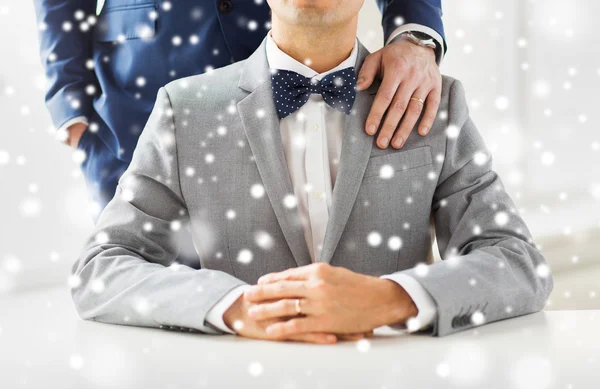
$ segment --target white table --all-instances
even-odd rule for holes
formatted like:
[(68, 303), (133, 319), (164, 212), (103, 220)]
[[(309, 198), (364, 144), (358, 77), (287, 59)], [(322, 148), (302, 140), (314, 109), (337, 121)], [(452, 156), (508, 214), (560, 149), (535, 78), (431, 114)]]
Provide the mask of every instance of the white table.
[(66, 288), (42, 289), (0, 299), (0, 388), (122, 388), (126, 389), (227, 388), (280, 388), (284, 389), (355, 388), (484, 388), (519, 389), (558, 388), (565, 389), (600, 388), (600, 311), (549, 311), (495, 323), (441, 338), (393, 333), (377, 328), (375, 337), (365, 341), (339, 343), (335, 345), (315, 345), (302, 343), (258, 341), (230, 335), (208, 335), (96, 323), (79, 319), (72, 304), (69, 292)]

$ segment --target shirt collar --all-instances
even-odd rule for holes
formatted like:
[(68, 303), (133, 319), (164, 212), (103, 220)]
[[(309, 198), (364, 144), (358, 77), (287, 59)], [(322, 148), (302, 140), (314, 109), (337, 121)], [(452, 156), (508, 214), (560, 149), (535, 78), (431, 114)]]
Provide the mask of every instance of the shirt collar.
[(309, 78), (315, 77), (320, 80), (327, 74), (346, 68), (355, 66), (358, 52), (358, 48), (357, 39), (355, 39), (354, 46), (348, 58), (332, 69), (322, 73), (318, 73), (314, 70), (302, 63), (291, 57), (280, 49), (275, 42), (271, 35), (271, 31), (270, 29), (267, 35), (266, 50), (267, 60), (270, 68), (275, 69), (279, 69), (293, 71)]

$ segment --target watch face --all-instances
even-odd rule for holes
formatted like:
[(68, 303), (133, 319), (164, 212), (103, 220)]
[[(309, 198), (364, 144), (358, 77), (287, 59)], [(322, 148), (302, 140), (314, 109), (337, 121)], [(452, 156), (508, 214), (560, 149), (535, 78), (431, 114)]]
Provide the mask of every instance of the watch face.
[(421, 40), (427, 40), (432, 39), (432, 37), (425, 33), (418, 31), (411, 31), (412, 34), (416, 37)]

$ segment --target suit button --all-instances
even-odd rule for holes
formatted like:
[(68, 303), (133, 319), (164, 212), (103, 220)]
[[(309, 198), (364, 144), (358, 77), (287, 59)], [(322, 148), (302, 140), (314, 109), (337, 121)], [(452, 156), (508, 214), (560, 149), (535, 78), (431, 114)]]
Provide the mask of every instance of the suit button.
[(459, 325), (459, 317), (457, 316), (455, 316), (452, 321), (451, 324), (452, 328), (457, 328)]
[(221, 13), (226, 14), (232, 11), (232, 4), (230, 0), (219, 0), (218, 7)]
[(461, 326), (467, 326), (470, 322), (470, 316), (468, 315), (463, 315), (461, 319)]

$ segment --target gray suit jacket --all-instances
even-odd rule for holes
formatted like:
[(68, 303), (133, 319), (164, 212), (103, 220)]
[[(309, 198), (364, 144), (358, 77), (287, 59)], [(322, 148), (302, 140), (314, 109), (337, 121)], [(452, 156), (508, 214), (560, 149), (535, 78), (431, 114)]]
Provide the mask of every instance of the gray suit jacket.
[[(141, 135), (130, 166), (121, 177), (115, 196), (104, 210), (73, 269), (72, 297), (81, 318), (109, 323), (223, 333), (204, 322), (206, 313), (223, 295), (240, 284), (254, 284), (261, 275), (311, 263), (297, 208), (284, 205), (284, 198), (294, 193), (287, 169), (269, 78), (265, 42), (246, 60), (203, 74), (174, 81), (159, 90), (155, 107)], [(432, 296), (439, 310), (432, 334), (441, 336), (472, 327), (471, 314), (480, 310), (486, 323), (542, 310), (553, 285), (551, 276), (539, 276), (546, 268), (545, 259), (532, 243), (531, 235), (491, 165), (491, 158), (469, 115), (461, 82), (444, 76), (440, 113), (428, 136), (411, 135), (402, 150), (377, 148), (376, 137), (367, 135), (363, 128), (378, 85), (357, 93), (352, 114), (346, 118), (339, 170), (333, 192), (332, 206), (319, 261), (373, 276), (403, 272), (416, 278)], [(198, 270), (174, 262), (180, 247), (177, 231), (189, 225), (202, 267)], [(433, 224), (443, 262), (430, 262)], [(367, 243), (367, 236), (375, 230), (383, 237), (381, 244), (374, 246)], [(391, 236), (401, 237), (401, 249), (392, 251), (386, 243)], [(384, 164), (393, 166), (393, 178), (383, 179), (378, 173)], [(369, 53), (359, 42), (357, 71)], [(257, 234), (271, 236), (273, 245), (257, 244)], [(430, 266), (414, 268), (421, 262), (429, 262)]]

